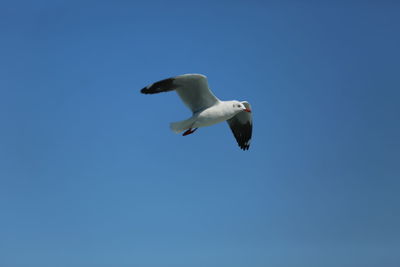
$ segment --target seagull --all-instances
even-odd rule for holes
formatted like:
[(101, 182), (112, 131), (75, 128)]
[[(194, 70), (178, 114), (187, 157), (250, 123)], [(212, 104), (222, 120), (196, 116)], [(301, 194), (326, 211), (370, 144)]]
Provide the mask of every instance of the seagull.
[(227, 122), (239, 146), (243, 150), (248, 150), (249, 148), (252, 135), (252, 116), (250, 104), (246, 101), (239, 101), (235, 100), (227, 101), (221, 101), (215, 96), (208, 86), (207, 76), (199, 74), (185, 74), (159, 81), (149, 85), (140, 91), (144, 94), (153, 94), (175, 90), (183, 102), (192, 112), (192, 117), (182, 121), (170, 123), (170, 127), (173, 132), (178, 133), (183, 132), (182, 136), (186, 136), (195, 132), (198, 128), (213, 125), (227, 120)]

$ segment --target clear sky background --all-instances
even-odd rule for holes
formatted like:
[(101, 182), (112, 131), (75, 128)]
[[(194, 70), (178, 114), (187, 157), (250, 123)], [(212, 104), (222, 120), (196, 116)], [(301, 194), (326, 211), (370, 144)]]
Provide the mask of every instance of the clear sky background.
[[(400, 5), (393, 1), (257, 1), (1, 1), (0, 6), (0, 255), (0, 266), (14, 267), (127, 266), (160, 267), (164, 266), (201, 267), (307, 267), (400, 266), (400, 105), (400, 15)], [(169, 122), (185, 119), (191, 115), (175, 94), (141, 95), (140, 89), (155, 81), (184, 73), (201, 73), (208, 76), (210, 87), (221, 100), (248, 100), (253, 106), (254, 124), (253, 141), (249, 151), (240, 151), (226, 123), (200, 129), (186, 138), (169, 131)]]

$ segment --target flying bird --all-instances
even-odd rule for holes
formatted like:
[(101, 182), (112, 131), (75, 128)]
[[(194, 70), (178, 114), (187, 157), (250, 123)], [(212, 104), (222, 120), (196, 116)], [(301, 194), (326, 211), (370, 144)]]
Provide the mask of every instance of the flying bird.
[(149, 85), (140, 91), (144, 94), (154, 94), (162, 92), (166, 92), (175, 90), (183, 102), (192, 112), (192, 117), (182, 121), (170, 123), (170, 129), (176, 133), (183, 132), (182, 136), (186, 136), (195, 132), (198, 128), (213, 125), (227, 120), (227, 122), (240, 148), (248, 151), (252, 135), (252, 116), (250, 104), (246, 101), (239, 101), (235, 100), (227, 101), (221, 101), (215, 96), (208, 86), (207, 76), (199, 74), (185, 74), (162, 80)]

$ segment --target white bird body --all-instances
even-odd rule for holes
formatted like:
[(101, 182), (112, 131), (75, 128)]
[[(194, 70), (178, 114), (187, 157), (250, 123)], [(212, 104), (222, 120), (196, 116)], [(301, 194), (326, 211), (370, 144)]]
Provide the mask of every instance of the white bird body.
[(193, 114), (191, 118), (183, 121), (171, 123), (170, 126), (175, 133), (179, 133), (185, 130), (192, 128), (197, 128), (209, 126), (225, 121), (234, 117), (238, 113), (242, 111), (233, 108), (233, 103), (238, 101), (219, 101), (218, 103), (210, 107)]
[(193, 133), (197, 128), (209, 126), (225, 121), (227, 121), (240, 147), (244, 150), (249, 149), (252, 132), (252, 123), (251, 108), (249, 103), (245, 101), (242, 102), (234, 100), (230, 101), (221, 101), (214, 95), (208, 87), (207, 79), (204, 75), (198, 74), (186, 74), (167, 79), (151, 84), (140, 91), (145, 94), (151, 94), (175, 90), (178, 94), (186, 106), (192, 110), (192, 117), (182, 121), (171, 123), (170, 127), (176, 134), (186, 130), (183, 136)]
[(225, 121), (231, 118), (241, 111), (242, 110), (233, 109), (232, 104), (233, 101), (219, 101), (219, 103), (204, 110), (196, 114), (194, 114), (194, 117), (196, 117), (196, 121), (194, 125), (195, 128), (200, 127), (210, 126), (215, 124), (221, 122)]

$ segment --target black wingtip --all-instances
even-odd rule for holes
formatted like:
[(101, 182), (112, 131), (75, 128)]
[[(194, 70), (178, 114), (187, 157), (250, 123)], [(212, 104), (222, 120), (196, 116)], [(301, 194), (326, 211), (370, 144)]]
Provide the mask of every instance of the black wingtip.
[(149, 88), (145, 87), (139, 91), (143, 94), (151, 94), (146, 90)]
[(165, 79), (152, 84), (140, 90), (141, 93), (146, 94), (154, 94), (162, 92), (166, 92), (171, 91), (176, 89), (176, 85), (173, 83), (175, 79), (173, 78), (167, 78), (169, 79)]
[(231, 128), (232, 131), (239, 147), (244, 151), (249, 150), (252, 136), (252, 123), (247, 123), (241, 126), (243, 127), (239, 130), (235, 130), (235, 128)]
[(239, 147), (244, 151), (249, 150), (250, 145), (243, 145), (239, 144)]

